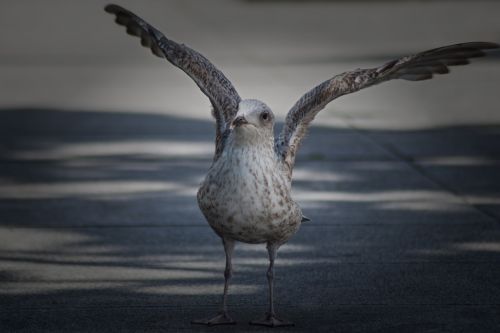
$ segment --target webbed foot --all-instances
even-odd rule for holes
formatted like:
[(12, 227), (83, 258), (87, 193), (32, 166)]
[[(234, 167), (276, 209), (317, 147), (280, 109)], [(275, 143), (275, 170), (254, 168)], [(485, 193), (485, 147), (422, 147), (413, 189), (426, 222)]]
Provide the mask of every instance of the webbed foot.
[(250, 324), (253, 325), (257, 325), (271, 327), (277, 327), (294, 326), (294, 323), (293, 323), (289, 321), (278, 318), (273, 314), (267, 313), (264, 319), (251, 321)]
[(191, 321), (192, 324), (207, 325), (207, 326), (224, 325), (233, 325), (237, 323), (226, 313), (228, 312), (221, 312), (212, 318), (208, 318), (204, 319), (196, 320)]

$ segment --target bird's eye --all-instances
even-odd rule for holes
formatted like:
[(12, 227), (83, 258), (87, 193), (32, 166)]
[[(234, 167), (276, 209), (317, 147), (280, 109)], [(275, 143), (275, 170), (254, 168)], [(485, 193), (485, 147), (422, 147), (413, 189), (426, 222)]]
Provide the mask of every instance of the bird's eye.
[(263, 112), (261, 115), (261, 119), (264, 120), (268, 120), (269, 118), (269, 113), (267, 112)]

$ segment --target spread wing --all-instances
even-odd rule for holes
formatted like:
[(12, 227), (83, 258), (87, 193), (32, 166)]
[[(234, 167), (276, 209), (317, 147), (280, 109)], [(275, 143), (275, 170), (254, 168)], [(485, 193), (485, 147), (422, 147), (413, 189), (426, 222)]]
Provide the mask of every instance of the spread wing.
[(217, 159), (223, 149), (225, 139), (229, 129), (229, 124), (234, 116), (237, 112), (239, 103), (241, 99), (234, 87), (221, 71), (216, 68), (209, 60), (199, 53), (184, 45), (168, 39), (160, 32), (141, 18), (129, 11), (117, 5), (111, 4), (105, 7), (105, 11), (115, 15), (117, 24), (125, 26), (128, 34), (140, 37), (142, 46), (150, 48), (154, 55), (166, 59), (171, 63), (182, 70), (193, 79), (200, 89), (210, 100), (213, 107), (213, 115), (216, 120), (216, 146), (215, 159)]
[(284, 126), (276, 142), (276, 151), (288, 169), (290, 175), (293, 168), (296, 152), (305, 134), (310, 123), (319, 111), (323, 109), (327, 104), (336, 98), (391, 79), (402, 79), (415, 81), (431, 79), (434, 74), (445, 74), (449, 72), (449, 66), (469, 64), (469, 58), (480, 57), (486, 55), (482, 50), (491, 49), (500, 47), (498, 44), (485, 42), (471, 42), (437, 48), (391, 61), (377, 68), (365, 69), (359, 69), (340, 74), (320, 84), (308, 92), (299, 99), (287, 114)]

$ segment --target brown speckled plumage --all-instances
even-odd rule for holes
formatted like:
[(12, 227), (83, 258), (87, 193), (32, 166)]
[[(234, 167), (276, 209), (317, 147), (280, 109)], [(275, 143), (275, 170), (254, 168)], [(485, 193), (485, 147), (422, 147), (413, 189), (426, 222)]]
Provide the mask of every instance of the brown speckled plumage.
[[(246, 125), (235, 128), (229, 136), (221, 156), (212, 165), (198, 193), (198, 201), (201, 209), (210, 225), (218, 235), (247, 243), (263, 243), (272, 242), (278, 244), (283, 244), (296, 232), (300, 224), (302, 216), (299, 206), (290, 197), (291, 182), (282, 168), (282, 164), (274, 149), (273, 128), (271, 122), (268, 126), (262, 126)], [(264, 110), (270, 114), (270, 110), (261, 102), (253, 100), (245, 100), (240, 103), (240, 113), (250, 119), (255, 118)], [(259, 119), (253, 119), (256, 124), (260, 125)]]
[(235, 323), (227, 313), (226, 300), (232, 269), (231, 261), (235, 241), (250, 243), (267, 243), (270, 263), (267, 273), (270, 299), (269, 310), (264, 319), (251, 323), (269, 326), (286, 326), (292, 323), (277, 318), (274, 311), (273, 290), (274, 262), (278, 248), (298, 230), (301, 222), (309, 220), (302, 215), (298, 204), (293, 201), (290, 194), (293, 168), (297, 151), (310, 123), (319, 111), (336, 98), (391, 79), (402, 79), (414, 81), (430, 79), (435, 74), (444, 74), (449, 72), (448, 66), (468, 64), (468, 59), (483, 56), (486, 49), (499, 48), (498, 44), (482, 42), (463, 43), (434, 49), (388, 62), (380, 67), (369, 69), (360, 69), (340, 74), (320, 84), (301, 97), (288, 113), (282, 131), (277, 138), (273, 138), (274, 115), (265, 104), (257, 100), (242, 100), (228, 79), (202, 55), (186, 46), (168, 39), (160, 32), (130, 11), (116, 5), (108, 5), (104, 10), (116, 16), (116, 22), (126, 27), (129, 34), (140, 37), (142, 45), (151, 49), (154, 54), (166, 59), (189, 75), (211, 102), (216, 123), (216, 147), (213, 162), (198, 192), (197, 198), (200, 208), (211, 227), (222, 238), (226, 255), (225, 283), (222, 310), (216, 317), (193, 322), (211, 325)]

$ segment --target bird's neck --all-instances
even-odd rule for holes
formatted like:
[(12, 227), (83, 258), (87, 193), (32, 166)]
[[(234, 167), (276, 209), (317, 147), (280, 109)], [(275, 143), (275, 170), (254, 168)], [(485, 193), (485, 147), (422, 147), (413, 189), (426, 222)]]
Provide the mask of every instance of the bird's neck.
[(271, 160), (275, 158), (274, 147), (274, 141), (272, 138), (262, 135), (253, 135), (253, 133), (238, 133), (232, 132), (227, 141), (223, 154), (230, 160), (233, 158), (242, 159), (252, 158), (252, 156), (259, 157), (259, 159)]
[(235, 130), (231, 132), (229, 137), (228, 144), (234, 148), (241, 149), (252, 149), (273, 150), (274, 144), (274, 139), (272, 135), (263, 131), (247, 130)]
[(243, 173), (248, 172), (254, 177), (265, 174), (269, 175), (274, 174), (278, 177), (284, 187), (290, 190), (291, 182), (291, 177), (287, 177), (287, 174), (279, 160), (274, 148), (274, 139), (272, 135), (258, 137), (252, 137), (251, 141), (247, 137), (243, 138), (235, 135), (230, 135), (221, 157), (218, 161), (224, 165), (229, 166), (234, 169), (243, 170)]

